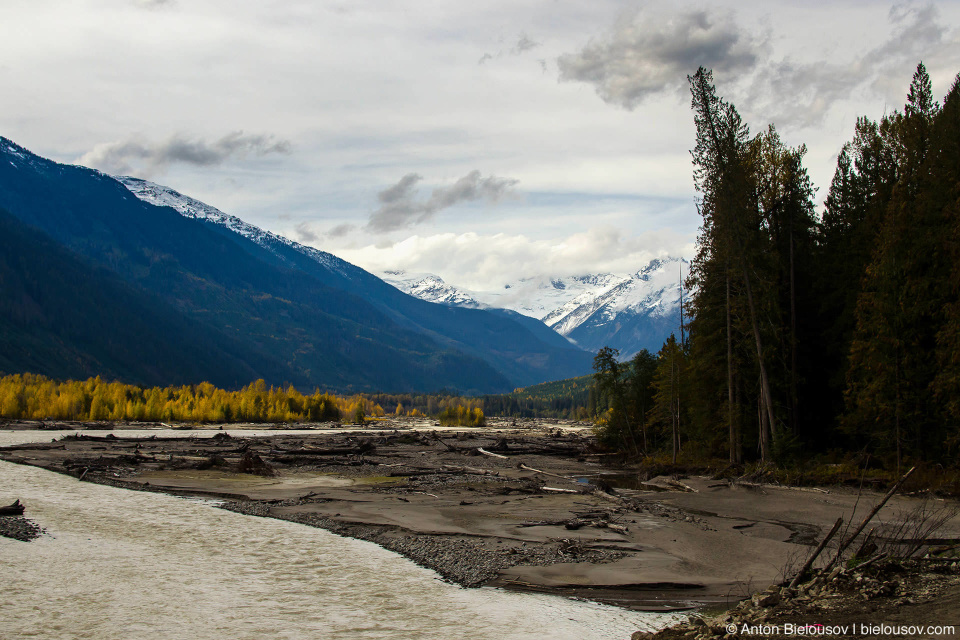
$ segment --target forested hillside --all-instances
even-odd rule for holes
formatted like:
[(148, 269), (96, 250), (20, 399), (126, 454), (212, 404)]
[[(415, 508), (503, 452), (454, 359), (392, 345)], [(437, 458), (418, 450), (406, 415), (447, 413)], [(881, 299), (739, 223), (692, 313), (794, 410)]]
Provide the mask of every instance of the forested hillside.
[(448, 387), (472, 393), (494, 392), (589, 370), (590, 356), (544, 327), (481, 310), (453, 309), (409, 297), (363, 270), (333, 256), (275, 236), (192, 200), (201, 213), (143, 202), (119, 182), (101, 172), (46, 160), (0, 137), (0, 224), (5, 230), (0, 265), (0, 373), (41, 373), (58, 379), (99, 375), (138, 384), (212, 383), (235, 389), (256, 379), (343, 391), (434, 391)]
[[(814, 188), (803, 164), (806, 147), (787, 147), (772, 124), (753, 136), (734, 106), (717, 95), (711, 72), (702, 68), (689, 79), (698, 139), (692, 153), (702, 226), (687, 285), (692, 293), (685, 306), (690, 319), (685, 332), (667, 342), (656, 359), (652, 379), (602, 353), (595, 362), (609, 412), (604, 419), (619, 446), (639, 454), (665, 450), (675, 455), (724, 456), (734, 463), (750, 460), (784, 463), (826, 452), (862, 452), (893, 469), (912, 459), (957, 464), (960, 441), (960, 86), (956, 81), (941, 105), (934, 99), (927, 70), (920, 63), (908, 89), (906, 106), (877, 120), (858, 118), (853, 139), (842, 148), (821, 217), (815, 210)], [(634, 385), (652, 390), (654, 405), (640, 411), (630, 399)]]

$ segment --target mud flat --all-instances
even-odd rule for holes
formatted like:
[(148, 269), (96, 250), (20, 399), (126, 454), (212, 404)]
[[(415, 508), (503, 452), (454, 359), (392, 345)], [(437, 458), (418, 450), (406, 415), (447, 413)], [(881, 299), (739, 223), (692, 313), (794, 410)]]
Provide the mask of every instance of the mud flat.
[[(221, 431), (184, 431), (181, 437), (129, 437), (86, 430), (48, 442), (0, 448), (0, 459), (41, 467), (90, 481), (137, 489), (223, 500), (222, 507), (251, 515), (284, 519), (379, 543), (464, 586), (492, 586), (586, 598), (638, 610), (667, 611), (706, 607), (725, 610), (757, 591), (782, 581), (786, 571), (797, 566), (840, 515), (849, 519), (859, 496), (848, 489), (797, 489), (741, 484), (704, 477), (639, 477), (638, 472), (616, 467), (595, 448), (588, 427), (561, 423), (496, 421), (481, 429), (442, 429), (424, 421), (388, 420), (361, 428), (321, 428), (246, 437), (233, 425)], [(886, 507), (887, 520), (912, 511), (919, 499), (896, 496)], [(960, 520), (952, 518), (939, 535), (960, 538)], [(860, 495), (860, 512), (879, 497)]]

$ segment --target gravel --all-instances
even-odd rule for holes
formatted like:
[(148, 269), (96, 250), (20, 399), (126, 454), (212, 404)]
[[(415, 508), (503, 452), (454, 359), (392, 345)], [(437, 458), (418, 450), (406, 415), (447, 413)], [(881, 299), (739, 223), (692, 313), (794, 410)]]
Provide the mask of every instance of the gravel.
[(43, 528), (30, 520), (22, 516), (0, 516), (0, 535), (20, 541), (27, 542), (37, 538), (45, 532)]
[[(623, 557), (625, 553), (609, 550), (583, 548), (574, 541), (560, 539), (545, 543), (521, 543), (485, 538), (465, 538), (456, 536), (427, 534), (412, 535), (399, 528), (392, 527), (346, 523), (314, 514), (298, 513), (281, 517), (291, 521), (328, 530), (336, 534), (372, 542), (404, 556), (422, 566), (436, 571), (447, 580), (465, 587), (479, 587), (495, 578), (501, 570), (517, 565), (549, 565), (576, 560), (594, 563), (613, 562)], [(221, 508), (249, 515), (265, 517), (277, 517), (269, 514), (271, 504), (237, 501), (224, 503)]]

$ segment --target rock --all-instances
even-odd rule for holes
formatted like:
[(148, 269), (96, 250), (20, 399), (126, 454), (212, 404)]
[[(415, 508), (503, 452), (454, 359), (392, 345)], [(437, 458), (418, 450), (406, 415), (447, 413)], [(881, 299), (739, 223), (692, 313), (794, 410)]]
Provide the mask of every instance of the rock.
[(655, 634), (651, 632), (641, 631), (635, 631), (631, 636), (630, 640), (649, 640), (654, 638)]
[(768, 593), (766, 594), (755, 594), (752, 599), (755, 606), (765, 608), (774, 606), (779, 603), (781, 599), (779, 593)]
[(697, 628), (701, 628), (699, 629), (705, 628), (709, 625), (701, 618), (697, 616), (689, 616), (689, 624), (696, 629)]

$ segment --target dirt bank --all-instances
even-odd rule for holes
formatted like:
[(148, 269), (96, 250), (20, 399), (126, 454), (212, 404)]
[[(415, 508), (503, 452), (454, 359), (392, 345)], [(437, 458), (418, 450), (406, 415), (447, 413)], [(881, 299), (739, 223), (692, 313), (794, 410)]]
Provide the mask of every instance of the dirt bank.
[(887, 638), (919, 639), (960, 638), (960, 559), (925, 557), (903, 561), (890, 559), (859, 568), (840, 568), (818, 572), (795, 588), (774, 586), (742, 602), (735, 608), (716, 616), (693, 616), (688, 621), (656, 633), (636, 632), (631, 640), (661, 640), (739, 638), (778, 640), (800, 637), (836, 637), (864, 639)]
[[(226, 500), (224, 507), (249, 514), (287, 519), (372, 541), (400, 553), (458, 583), (469, 586), (490, 585), (593, 599), (631, 608), (662, 611), (700, 607), (726, 608), (784, 578), (840, 515), (849, 516), (857, 500), (856, 491), (795, 489), (741, 485), (704, 477), (639, 479), (637, 473), (613, 467), (594, 449), (589, 430), (561, 424), (496, 422), (484, 429), (431, 430), (428, 422), (386, 421), (372, 426), (249, 438), (218, 434), (201, 438), (186, 431), (180, 438), (129, 438), (97, 435), (92, 431), (42, 444), (0, 449), (0, 459), (34, 465), (93, 481), (135, 489), (204, 496)], [(918, 499), (897, 497), (885, 508), (890, 518), (913, 509)], [(960, 521), (952, 520), (941, 535), (960, 537)], [(877, 498), (873, 494), (861, 496), (861, 506)]]

